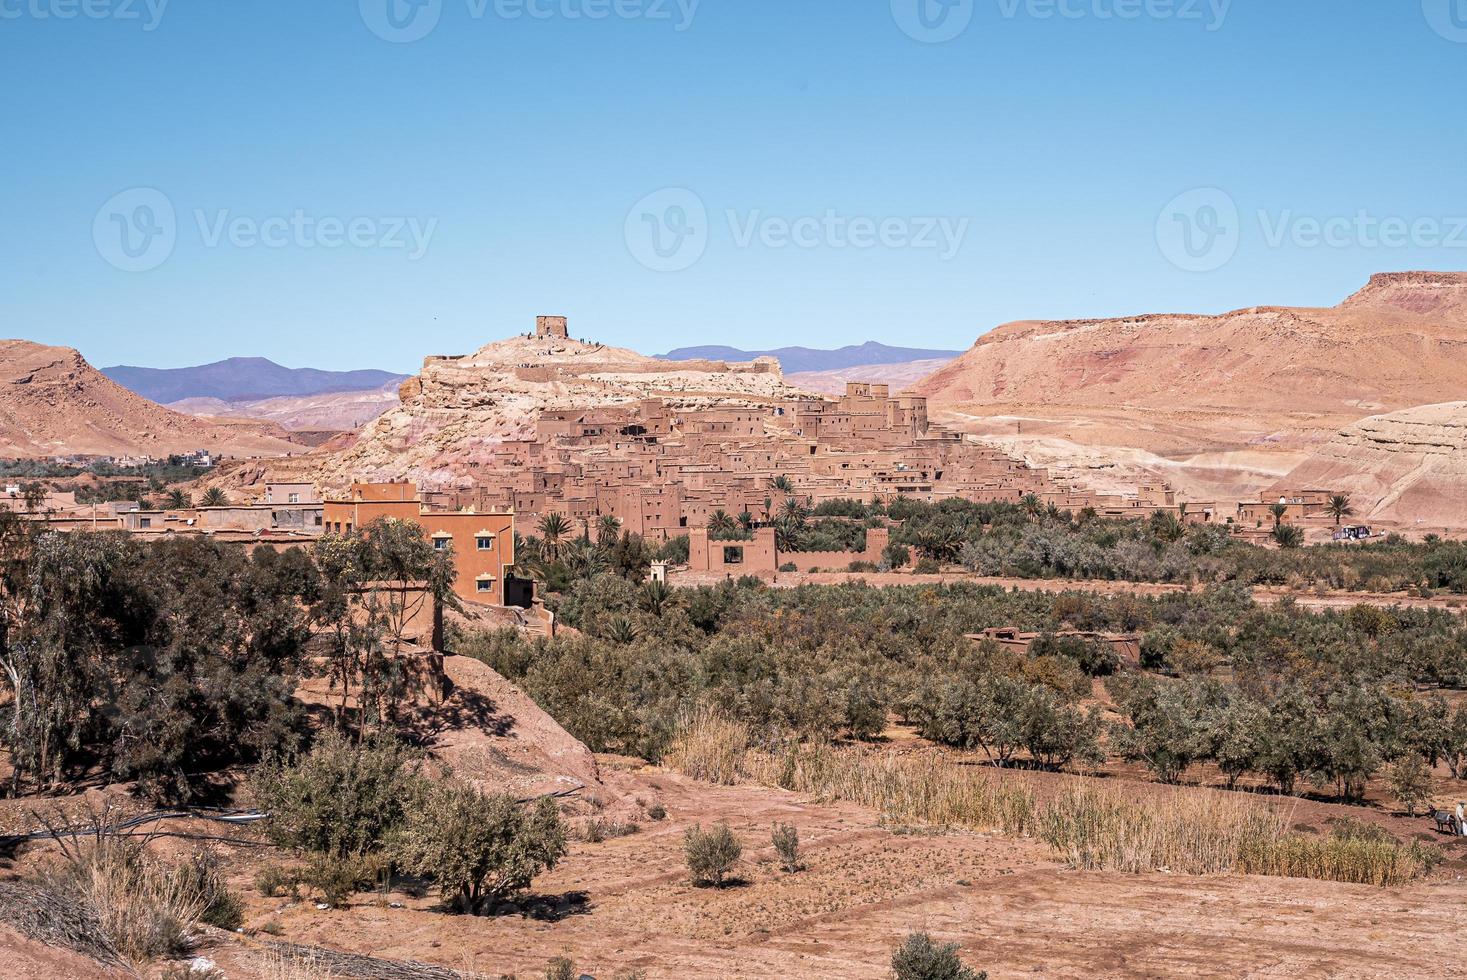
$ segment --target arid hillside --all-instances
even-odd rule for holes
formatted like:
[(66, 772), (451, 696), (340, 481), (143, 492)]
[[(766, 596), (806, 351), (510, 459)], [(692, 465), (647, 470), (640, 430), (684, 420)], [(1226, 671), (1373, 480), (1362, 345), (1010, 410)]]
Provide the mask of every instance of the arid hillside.
[(76, 350), (13, 339), (0, 341), (0, 456), (45, 456), (57, 454), (115, 455), (138, 454), (158, 455), (200, 449), (231, 455), (277, 455), (300, 450), (277, 428), (261, 423), (217, 424), (171, 411), (129, 391), (98, 372)]
[(350, 431), (362, 426), (398, 403), (397, 388), (395, 384), (366, 391), (335, 392), (295, 396), (284, 396), (255, 400), (227, 400), (205, 397), (190, 398), (169, 403), (167, 407), (191, 415), (215, 418), (256, 419), (277, 424), (290, 431)]
[(801, 388), (820, 393), (836, 395), (844, 393), (846, 383), (854, 381), (889, 384), (893, 393), (904, 391), (950, 362), (947, 358), (865, 365), (817, 371), (805, 371), (786, 375), (789, 381)]
[(981, 337), (969, 351), (920, 383), (916, 389), (930, 397), (934, 410), (962, 416), (1007, 417), (1011, 432), (1043, 432), (1081, 445), (1133, 447), (1170, 456), (1263, 444), (1306, 445), (1328, 439), (1335, 431), (1365, 416), (1459, 398), (1467, 388), (1467, 273), (1413, 272), (1375, 275), (1366, 287), (1332, 309), (1255, 307), (1218, 316), (1159, 314), (1106, 320), (1026, 321), (1004, 325)]
[(1313, 453), (1281, 482), (1280, 487), (1324, 486), (1350, 493), (1358, 519), (1406, 524), (1459, 527), (1467, 514), (1467, 402), (1426, 405), (1361, 420), (1345, 428)]
[(364, 427), (354, 446), (325, 458), (314, 478), (326, 486), (343, 486), (357, 479), (410, 478), (427, 487), (443, 487), (461, 478), (471, 482), (474, 467), (488, 460), (494, 447), (508, 440), (533, 439), (540, 412), (635, 404), (642, 399), (659, 398), (671, 406), (684, 408), (755, 405), (800, 394), (783, 379), (778, 363), (768, 358), (750, 363), (657, 360), (632, 351), (572, 339), (523, 335), (485, 345), (471, 355), (428, 357), (421, 373), (400, 386), (400, 403)]

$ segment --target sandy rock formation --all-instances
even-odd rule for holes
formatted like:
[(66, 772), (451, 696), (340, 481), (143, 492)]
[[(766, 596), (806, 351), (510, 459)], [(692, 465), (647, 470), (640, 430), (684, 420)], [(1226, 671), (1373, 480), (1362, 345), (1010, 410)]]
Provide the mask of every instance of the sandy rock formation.
[(506, 441), (533, 439), (539, 412), (633, 404), (656, 397), (677, 408), (757, 405), (802, 394), (785, 382), (776, 360), (762, 359), (747, 363), (712, 361), (665, 362), (628, 350), (563, 338), (519, 336), (490, 344), (467, 356), (428, 357), (420, 374), (404, 382), (399, 390), (400, 404), (365, 426), (352, 448), (327, 457), (316, 477), (325, 487), (341, 487), (356, 479), (409, 478), (428, 488), (441, 488), (469, 475), (473, 466), (487, 458), (484, 450)]
[(200, 449), (231, 455), (278, 455), (299, 450), (278, 428), (255, 422), (238, 422), (222, 425), (174, 412), (132, 393), (97, 371), (73, 348), (47, 346), (23, 340), (0, 340), (0, 456), (46, 456), (58, 454), (112, 455), (146, 454), (156, 456)]
[(1364, 419), (1344, 429), (1280, 482), (1280, 487), (1332, 487), (1351, 494), (1357, 520), (1377, 520), (1458, 528), (1467, 523), (1467, 401), (1422, 406)]
[(1024, 431), (1046, 429), (1081, 444), (1129, 446), (1169, 455), (1261, 444), (1309, 445), (1366, 414), (1449, 400), (1467, 390), (1467, 273), (1415, 273), (1377, 274), (1366, 287), (1332, 309), (1257, 307), (1215, 316), (1168, 314), (1100, 320), (1018, 322), (1005, 325), (980, 338), (970, 351), (915, 386), (930, 398), (933, 411), (988, 417), (1002, 415), (1032, 422)]

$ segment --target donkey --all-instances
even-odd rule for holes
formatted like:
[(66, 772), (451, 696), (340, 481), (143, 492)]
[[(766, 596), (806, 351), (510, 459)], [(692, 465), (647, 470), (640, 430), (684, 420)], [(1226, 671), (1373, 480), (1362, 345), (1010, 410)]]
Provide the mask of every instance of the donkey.
[(1450, 834), (1455, 836), (1459, 833), (1456, 823), (1455, 813), (1447, 810), (1433, 809), (1430, 815), (1435, 822), (1437, 831)]

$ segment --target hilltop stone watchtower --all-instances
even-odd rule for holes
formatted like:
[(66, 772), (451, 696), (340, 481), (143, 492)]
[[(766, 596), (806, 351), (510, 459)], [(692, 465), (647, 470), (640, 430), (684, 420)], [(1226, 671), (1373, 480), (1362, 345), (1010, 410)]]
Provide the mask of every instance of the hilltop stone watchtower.
[(536, 316), (536, 338), (568, 339), (568, 329), (567, 318), (563, 316)]

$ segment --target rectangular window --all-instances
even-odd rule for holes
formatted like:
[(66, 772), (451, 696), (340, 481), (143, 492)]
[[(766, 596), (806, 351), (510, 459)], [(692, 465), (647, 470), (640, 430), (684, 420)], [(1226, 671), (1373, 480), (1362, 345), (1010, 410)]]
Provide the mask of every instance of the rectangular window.
[(446, 550), (451, 539), (438, 537), (433, 538), (434, 549), (440, 551)]
[(492, 550), (494, 541), (493, 536), (477, 536), (476, 543), (477, 550), (482, 551)]
[(476, 583), (476, 591), (480, 593), (488, 593), (492, 591), (493, 583), (489, 580), (478, 580)]
[(736, 564), (742, 564), (744, 559), (744, 551), (743, 547), (724, 547), (724, 563), (729, 565)]
[(146, 529), (151, 527), (151, 518), (139, 518), (139, 524), (140, 528)]
[(288, 496), (288, 503), (296, 504), (300, 502), (300, 493), (290, 493)]

